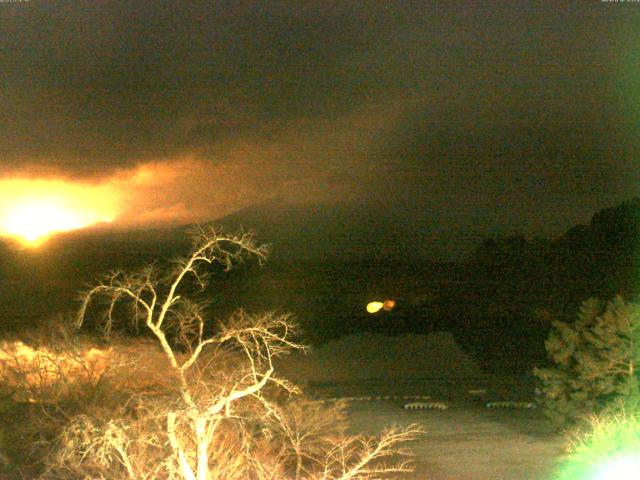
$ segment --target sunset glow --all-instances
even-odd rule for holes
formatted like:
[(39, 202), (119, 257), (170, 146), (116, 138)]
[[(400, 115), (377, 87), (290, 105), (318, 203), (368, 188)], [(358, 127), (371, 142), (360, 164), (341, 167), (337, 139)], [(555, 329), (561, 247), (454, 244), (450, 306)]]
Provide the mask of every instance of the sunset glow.
[(8, 179), (0, 181), (0, 235), (16, 238), (27, 246), (34, 247), (40, 245), (55, 233), (83, 228), (101, 222), (111, 222), (118, 213), (118, 203), (115, 194), (104, 187), (100, 186), (69, 183), (62, 180), (44, 180)]

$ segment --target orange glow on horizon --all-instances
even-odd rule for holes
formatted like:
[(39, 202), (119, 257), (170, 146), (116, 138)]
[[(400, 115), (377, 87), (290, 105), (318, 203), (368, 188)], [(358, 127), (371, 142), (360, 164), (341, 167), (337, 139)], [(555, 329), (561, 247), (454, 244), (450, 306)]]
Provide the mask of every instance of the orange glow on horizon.
[(26, 246), (33, 247), (39, 246), (55, 233), (83, 228), (102, 222), (111, 222), (117, 216), (119, 208), (116, 194), (104, 185), (89, 185), (54, 179), (0, 179), (0, 235), (16, 238)]

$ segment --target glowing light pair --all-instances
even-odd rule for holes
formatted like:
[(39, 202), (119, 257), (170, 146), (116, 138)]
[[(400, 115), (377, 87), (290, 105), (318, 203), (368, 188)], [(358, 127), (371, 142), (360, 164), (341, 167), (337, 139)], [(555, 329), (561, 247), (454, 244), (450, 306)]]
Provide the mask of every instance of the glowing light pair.
[(388, 299), (383, 302), (378, 301), (370, 302), (366, 307), (367, 312), (372, 314), (377, 312), (383, 309), (386, 311), (392, 310), (395, 306), (396, 302)]

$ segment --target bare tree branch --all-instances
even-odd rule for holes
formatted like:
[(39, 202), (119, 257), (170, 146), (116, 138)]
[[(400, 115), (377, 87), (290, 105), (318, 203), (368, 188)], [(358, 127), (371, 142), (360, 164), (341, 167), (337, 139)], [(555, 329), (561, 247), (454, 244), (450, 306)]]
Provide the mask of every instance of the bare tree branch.
[[(103, 425), (84, 423), (88, 436), (81, 428), (68, 432), (70, 445), (64, 453), (80, 447), (80, 452), (58, 459), (58, 464), (67, 467), (73, 462), (82, 467), (109, 462), (117, 464), (122, 478), (165, 478), (169, 480), (255, 479), (260, 480), (289, 478), (312, 480), (351, 480), (411, 471), (409, 462), (395, 459), (407, 453), (397, 446), (413, 439), (421, 432), (416, 426), (386, 431), (377, 441), (360, 437), (332, 436), (304, 426), (308, 413), (300, 411), (297, 417), (290, 417), (278, 402), (269, 398), (268, 392), (275, 388), (290, 396), (300, 392), (296, 386), (275, 374), (274, 359), (289, 352), (305, 348), (297, 342), (298, 330), (290, 316), (270, 312), (251, 316), (240, 309), (224, 322), (219, 322), (215, 335), (205, 336), (207, 304), (190, 299), (184, 282), (188, 277), (202, 290), (207, 284), (207, 268), (217, 263), (226, 271), (251, 256), (263, 263), (268, 248), (256, 244), (251, 234), (228, 235), (207, 225), (193, 231), (193, 247), (189, 256), (175, 262), (167, 275), (155, 263), (134, 273), (114, 272), (83, 294), (76, 324), (79, 328), (83, 324), (95, 299), (106, 299), (104, 333), (112, 334), (120, 304), (133, 307), (132, 323), (137, 329), (139, 320), (154, 337), (160, 347), (176, 385), (171, 402), (158, 398), (158, 407), (151, 408), (129, 426), (114, 421)], [(256, 452), (262, 437), (254, 430), (256, 425), (272, 425), (271, 431), (283, 432), (283, 441), (273, 442), (268, 460), (258, 461)], [(92, 478), (110, 478), (107, 469), (88, 468)], [(231, 452), (223, 445), (224, 434), (232, 431), (235, 451)], [(321, 419), (327, 417), (316, 408), (314, 415)], [(226, 465), (212, 451), (228, 458)], [(235, 425), (230, 431), (223, 425)]]

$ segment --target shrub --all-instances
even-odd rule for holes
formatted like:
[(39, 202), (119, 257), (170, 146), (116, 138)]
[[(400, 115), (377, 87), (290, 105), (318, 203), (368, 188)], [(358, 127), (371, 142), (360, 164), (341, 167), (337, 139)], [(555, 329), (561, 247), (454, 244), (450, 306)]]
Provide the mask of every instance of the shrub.
[(577, 320), (573, 323), (555, 321), (545, 347), (554, 366), (533, 370), (541, 382), (539, 391), (546, 414), (558, 426), (570, 426), (581, 422), (587, 415), (600, 413), (607, 409), (615, 409), (617, 405), (631, 405), (637, 403), (639, 394), (638, 370), (640, 358), (640, 305), (624, 301), (620, 296), (606, 304), (596, 299), (588, 299), (581, 306)]
[[(114, 272), (84, 294), (76, 325), (80, 328), (98, 299), (104, 299), (103, 336), (110, 339), (119, 328), (133, 327), (147, 332), (153, 341), (135, 341), (131, 347), (114, 340), (104, 351), (109, 355), (93, 354), (101, 362), (89, 362), (81, 349), (70, 364), (64, 351), (47, 350), (42, 365), (53, 365), (57, 374), (31, 386), (32, 365), (21, 362), (10, 364), (15, 355), (8, 356), (9, 370), (24, 375), (13, 384), (46, 413), (41, 420), (60, 418), (43, 443), (54, 447), (41, 458), (43, 479), (112, 479), (223, 480), (303, 478), (310, 480), (344, 480), (401, 474), (411, 470), (397, 445), (415, 438), (420, 430), (415, 426), (383, 432), (378, 440), (343, 434), (344, 413), (340, 406), (328, 407), (300, 400), (300, 389), (274, 372), (274, 360), (303, 346), (297, 343), (296, 326), (289, 316), (272, 313), (250, 315), (240, 310), (211, 330), (206, 305), (197, 300), (197, 287), (204, 288), (207, 279), (205, 267), (218, 263), (227, 270), (250, 254), (262, 260), (267, 252), (248, 235), (228, 236), (208, 227), (195, 233), (192, 253), (164, 272), (155, 264), (133, 273)], [(86, 372), (84, 382), (69, 381), (76, 371)], [(58, 394), (48, 403), (42, 394), (45, 388)], [(118, 317), (124, 306), (132, 307), (124, 321)]]
[(602, 479), (629, 480), (638, 478), (638, 469), (640, 465), (640, 414), (622, 409), (617, 412), (588, 417), (587, 428), (579, 429), (571, 435), (571, 445), (567, 457), (560, 467), (559, 473), (555, 478), (559, 480), (598, 480)]

